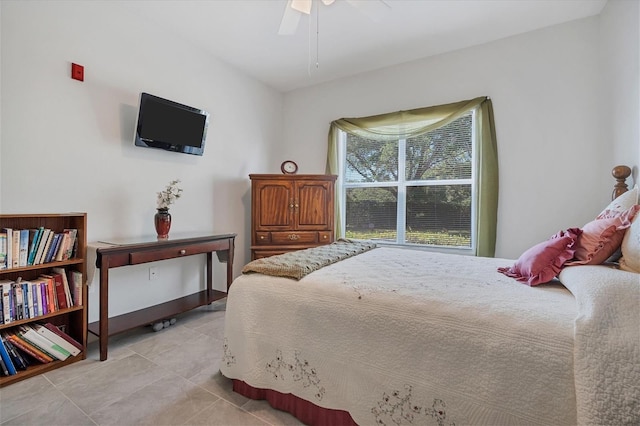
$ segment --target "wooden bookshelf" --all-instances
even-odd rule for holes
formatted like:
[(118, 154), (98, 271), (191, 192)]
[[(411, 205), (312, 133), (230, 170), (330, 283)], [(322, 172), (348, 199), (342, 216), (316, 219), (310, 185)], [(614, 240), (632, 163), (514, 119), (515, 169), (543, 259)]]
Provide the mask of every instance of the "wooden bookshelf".
[(22, 324), (41, 323), (49, 322), (58, 326), (64, 325), (66, 333), (82, 344), (83, 348), (80, 354), (70, 357), (63, 361), (55, 361), (44, 364), (34, 364), (24, 371), (19, 371), (14, 375), (0, 377), (0, 388), (5, 386), (61, 367), (81, 360), (86, 358), (87, 334), (87, 294), (86, 271), (86, 241), (87, 219), (86, 213), (65, 213), (61, 214), (0, 214), (0, 228), (24, 229), (47, 228), (59, 233), (66, 229), (77, 229), (77, 247), (73, 258), (62, 261), (55, 261), (36, 265), (11, 268), (0, 270), (0, 280), (16, 280), (20, 277), (24, 280), (32, 280), (43, 274), (49, 273), (52, 268), (63, 268), (68, 271), (73, 269), (82, 273), (82, 302), (80, 306), (74, 306), (32, 318), (18, 320), (5, 324), (0, 324), (0, 333)]

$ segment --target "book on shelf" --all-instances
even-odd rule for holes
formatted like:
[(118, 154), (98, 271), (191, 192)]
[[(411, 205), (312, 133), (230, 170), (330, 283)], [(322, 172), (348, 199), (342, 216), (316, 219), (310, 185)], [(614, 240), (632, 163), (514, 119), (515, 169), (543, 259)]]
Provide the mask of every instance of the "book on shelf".
[(9, 375), (13, 375), (17, 374), (16, 368), (15, 367), (5, 346), (1, 338), (0, 340), (0, 356), (2, 359), (9, 373)]
[(65, 309), (69, 307), (67, 303), (65, 290), (64, 287), (63, 274), (57, 273), (52, 270), (51, 276), (52, 276), (54, 284), (57, 306), (58, 309)]
[(78, 230), (74, 228), (69, 228), (64, 230), (65, 232), (69, 231), (69, 243), (66, 250), (65, 254), (63, 256), (63, 260), (67, 260), (74, 257), (77, 253), (78, 237), (77, 239)]
[(34, 295), (36, 299), (34, 303), (37, 307), (37, 316), (43, 315), (47, 313), (45, 306), (46, 304), (46, 297), (43, 304), (43, 288), (42, 290), (43, 281), (39, 279), (35, 279), (37, 280), (33, 280), (33, 287)]
[(42, 315), (42, 313), (38, 304), (38, 293), (40, 293), (40, 289), (37, 282), (33, 281), (29, 281), (29, 310), (30, 312), (33, 305), (33, 313), (32, 318)]
[(5, 235), (6, 234), (7, 245), (6, 249), (5, 264), (5, 269), (12, 268), (13, 249), (12, 251), (13, 243), (13, 229), (6, 227), (1, 229)]
[[(33, 326), (37, 333), (43, 336), (54, 343), (58, 345), (67, 351), (73, 356), (78, 355), (82, 350), (72, 344), (66, 339), (62, 337), (48, 328), (39, 324)], [(58, 331), (63, 332), (58, 329)]]
[(27, 265), (33, 265), (34, 260), (38, 247), (38, 245), (44, 229), (43, 227), (41, 227), (30, 230), (30, 245), (27, 260)]
[(58, 233), (53, 233), (53, 238), (52, 236), (51, 242), (44, 256), (43, 263), (47, 263), (51, 262), (55, 255), (55, 252), (60, 242), (60, 237), (61, 239), (62, 234)]
[(36, 296), (34, 292), (34, 284), (30, 281), (23, 281), (23, 285), (27, 290), (23, 289), (23, 293), (26, 292), (27, 294), (28, 300), (29, 314), (29, 318), (33, 318), (38, 316), (37, 305), (37, 300)]
[(83, 276), (81, 272), (76, 270), (69, 270), (69, 278), (72, 294), (73, 306), (81, 306), (83, 303)]
[(14, 229), (12, 233), (12, 267), (15, 268), (19, 266), (20, 244), (20, 230), (18, 229)]
[(42, 363), (48, 363), (54, 361), (54, 358), (50, 356), (20, 337), (15, 333), (6, 333), (5, 335), (8, 341), (10, 341), (14, 346), (34, 359)]
[(47, 313), (51, 313), (57, 311), (57, 306), (55, 286), (54, 280), (52, 276), (47, 274), (42, 274), (39, 278), (44, 284), (45, 293), (46, 299)]
[(40, 289), (41, 301), (40, 306), (42, 307), (43, 315), (49, 313), (49, 306), (47, 286), (47, 281), (44, 277), (39, 277), (38, 280)]
[[(73, 305), (70, 286), (67, 274), (67, 272), (64, 268), (60, 267), (52, 267), (52, 272), (61, 276), (63, 285), (65, 303), (67, 308), (72, 307)], [(61, 310), (63, 308), (60, 306)]]
[(29, 233), (30, 233), (29, 229), (21, 229), (19, 235), (19, 249), (18, 262), (18, 266), (21, 267), (27, 266), (28, 253), (29, 245)]
[(0, 375), (3, 376), (8, 376), (10, 375), (6, 365), (3, 360), (1, 356), (0, 358)]
[(63, 331), (58, 327), (53, 324), (48, 322), (43, 325), (43, 326), (59, 336), (64, 339), (79, 350), (82, 351), (83, 349), (83, 345), (68, 334)]
[(24, 371), (28, 368), (29, 364), (28, 360), (19, 353), (16, 349), (14, 345), (3, 336), (0, 336), (0, 338), (4, 344), (15, 367), (17, 371), (18, 370)]
[(0, 230), (0, 270), (6, 269), (7, 267), (7, 235), (6, 231), (2, 230)]
[(64, 260), (63, 257), (67, 250), (67, 246), (69, 245), (69, 231), (65, 230), (61, 232), (60, 240), (60, 244), (59, 244), (55, 254), (54, 259), (55, 261), (59, 261)]
[(36, 332), (33, 328), (28, 325), (20, 325), (18, 335), (31, 344), (50, 356), (62, 361), (66, 360), (71, 355), (68, 351), (51, 341)]
[(9, 280), (2, 280), (0, 283), (2, 293), (3, 315), (3, 320), (4, 324), (7, 324), (13, 322), (12, 297), (13, 296), (12, 287), (13, 281)]
[(37, 252), (33, 264), (35, 265), (43, 263), (43, 259), (49, 246), (54, 233), (49, 228), (45, 228), (41, 239), (39, 243), (38, 251)]
[(13, 308), (14, 306), (13, 315), (13, 320), (19, 320), (24, 319), (24, 308), (23, 303), (24, 301), (21, 284), (18, 282), (12, 282), (12, 290)]

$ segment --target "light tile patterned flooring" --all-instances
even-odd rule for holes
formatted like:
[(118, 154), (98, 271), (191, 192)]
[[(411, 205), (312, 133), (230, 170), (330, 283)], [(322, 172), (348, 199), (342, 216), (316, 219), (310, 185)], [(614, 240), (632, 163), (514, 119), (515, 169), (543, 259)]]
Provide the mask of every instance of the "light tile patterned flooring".
[(149, 327), (142, 327), (110, 338), (107, 361), (100, 362), (97, 341), (93, 340), (89, 345), (87, 359), (0, 389), (0, 425), (44, 425), (48, 426), (107, 425), (301, 425), (299, 421), (287, 413), (272, 409), (265, 401), (253, 401), (233, 392), (230, 381), (220, 374), (219, 368), (222, 352), (225, 300), (179, 315), (176, 324), (155, 333)]

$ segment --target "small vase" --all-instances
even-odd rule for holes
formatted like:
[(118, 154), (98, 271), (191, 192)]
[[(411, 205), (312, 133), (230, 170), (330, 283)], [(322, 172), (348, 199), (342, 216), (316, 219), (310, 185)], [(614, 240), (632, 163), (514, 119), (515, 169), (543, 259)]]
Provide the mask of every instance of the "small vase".
[(169, 212), (168, 208), (159, 208), (156, 213), (154, 217), (154, 221), (155, 227), (157, 234), (157, 239), (164, 239), (168, 238), (169, 232), (171, 225), (171, 216)]

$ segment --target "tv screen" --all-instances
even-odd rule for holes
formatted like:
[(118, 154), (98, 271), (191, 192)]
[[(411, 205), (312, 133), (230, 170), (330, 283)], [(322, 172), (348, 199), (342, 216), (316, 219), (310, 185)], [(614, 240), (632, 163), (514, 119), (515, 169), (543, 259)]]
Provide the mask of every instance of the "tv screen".
[(139, 110), (136, 127), (135, 142), (136, 146), (155, 148), (195, 155), (203, 155), (209, 118), (209, 114), (205, 111), (143, 92), (140, 96)]

